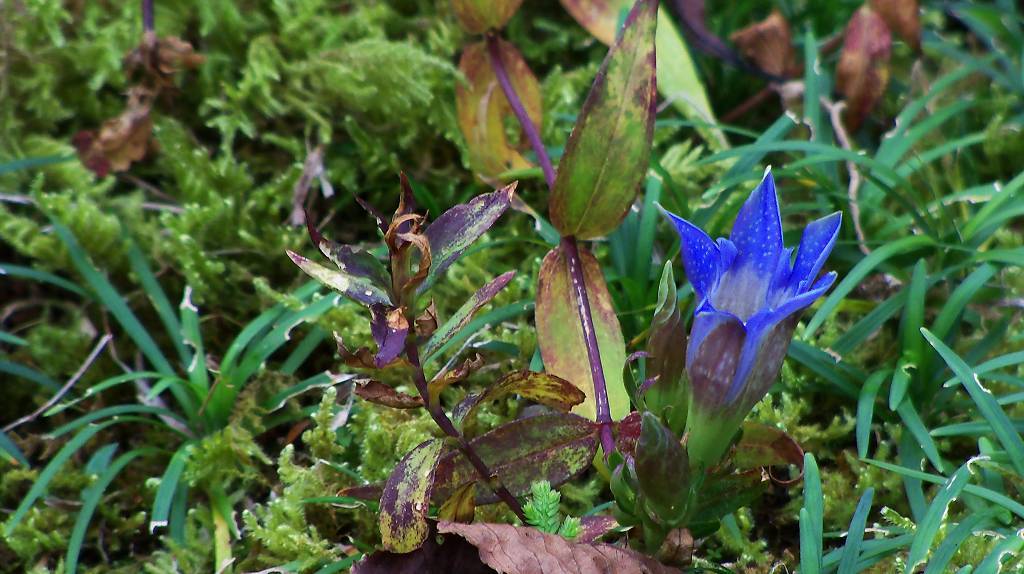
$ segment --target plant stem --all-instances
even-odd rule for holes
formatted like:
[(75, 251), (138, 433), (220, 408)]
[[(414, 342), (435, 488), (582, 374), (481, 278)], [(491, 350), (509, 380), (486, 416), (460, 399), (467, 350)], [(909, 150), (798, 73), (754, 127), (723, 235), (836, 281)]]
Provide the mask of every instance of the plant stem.
[(575, 237), (562, 237), (561, 247), (565, 256), (585, 342), (594, 387), (597, 422), (601, 425), (600, 438), (606, 457), (616, 448), (611, 427), (611, 416), (606, 383), (589, 298), (586, 287), (585, 277)]
[(425, 407), (435, 422), (445, 434), (457, 441), (459, 449), (475, 469), (480, 477), (494, 492), (516, 515), (525, 525), (526, 516), (519, 502), (507, 489), (502, 483), (496, 473), (491, 472), (484, 462), (477, 454), (469, 443), (454, 425), (438, 403), (431, 400), (428, 384), (420, 360), (417, 345), (410, 339), (406, 341), (405, 349), (407, 357), (413, 367), (415, 384), (424, 402)]
[[(615, 447), (611, 424), (611, 417), (606, 384), (584, 276), (576, 239), (570, 236), (562, 238), (561, 243), (577, 302), (577, 310), (582, 328), (594, 387), (597, 422), (601, 424), (600, 436), (605, 455), (609, 456)], [(509, 103), (532, 147), (542, 168), (549, 191), (554, 189), (555, 173), (538, 131), (525, 109), (509, 78), (501, 56), (498, 35), (490, 34), (486, 38), (489, 57), (497, 79)]]
[(151, 32), (155, 30), (154, 9), (154, 0), (142, 0), (142, 16), (144, 32)]
[(550, 159), (544, 146), (538, 130), (531, 120), (511, 82), (501, 56), (501, 52), (498, 35), (488, 34), (486, 40), (489, 58), (496, 77), (534, 152), (544, 174), (545, 180), (549, 189), (553, 189), (555, 180), (555, 173)]

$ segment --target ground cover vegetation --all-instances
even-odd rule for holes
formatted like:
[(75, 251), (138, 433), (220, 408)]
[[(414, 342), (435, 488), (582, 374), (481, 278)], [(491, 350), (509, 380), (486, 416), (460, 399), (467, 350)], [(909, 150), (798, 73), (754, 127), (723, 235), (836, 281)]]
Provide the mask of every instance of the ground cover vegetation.
[(623, 572), (996, 573), (1024, 570), (1024, 143), (1024, 18), (1016, 1), (758, 0), (712, 4), (694, 0), (507, 0), (78, 2), (14, 0), (0, 3), (0, 374), (7, 398), (0, 407), (0, 571), (43, 573)]

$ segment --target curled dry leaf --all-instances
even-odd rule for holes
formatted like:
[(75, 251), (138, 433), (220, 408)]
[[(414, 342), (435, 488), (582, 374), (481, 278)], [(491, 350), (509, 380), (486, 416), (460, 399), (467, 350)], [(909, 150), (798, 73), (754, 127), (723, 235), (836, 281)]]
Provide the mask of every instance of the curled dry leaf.
[(678, 574), (679, 570), (664, 565), (651, 558), (631, 550), (606, 544), (590, 544), (573, 542), (555, 534), (547, 534), (533, 528), (489, 523), (464, 524), (442, 521), (438, 523), (438, 532), (457, 535), (478, 548), (480, 560), (501, 574), (582, 574), (605, 573), (628, 574)]
[(464, 379), (484, 365), (484, 358), (478, 354), (475, 354), (470, 357), (454, 368), (446, 370), (437, 374), (428, 384), (429, 394), (432, 402), (438, 401), (441, 393), (448, 387)]
[(836, 87), (846, 97), (847, 109), (844, 119), (851, 130), (858, 128), (884, 94), (889, 78), (889, 61), (891, 50), (891, 34), (884, 20), (868, 6), (863, 6), (855, 14), (847, 25), (842, 52), (837, 69)]
[[(741, 438), (735, 447), (733, 464), (741, 470), (768, 468), (772, 480), (780, 484), (791, 484), (800, 480), (803, 471), (804, 451), (798, 442), (785, 432), (777, 428), (747, 420), (743, 425)], [(771, 475), (770, 467), (792, 465), (798, 468), (799, 472), (796, 478), (789, 480), (780, 480)]]
[(870, 7), (876, 11), (892, 31), (902, 39), (916, 51), (920, 51), (920, 43), (921, 29), (918, 0), (870, 0)]
[(173, 86), (173, 76), (179, 72), (196, 68), (205, 61), (205, 57), (195, 51), (191, 44), (177, 37), (171, 36), (159, 38), (151, 31), (144, 35), (142, 43), (134, 49), (124, 58), (123, 65), (128, 74), (139, 70), (144, 76), (143, 82), (159, 90)]
[(795, 68), (796, 56), (792, 43), (792, 36), (789, 24), (779, 11), (775, 10), (765, 19), (733, 33), (730, 38), (745, 58), (762, 70), (772, 75), (782, 77), (791, 75)]
[[(467, 80), (456, 85), (456, 101), (459, 127), (466, 139), (473, 168), (486, 181), (505, 171), (530, 167), (530, 163), (519, 153), (527, 144), (521, 132), (517, 141), (509, 141), (506, 135), (506, 119), (513, 117), (511, 105), (505, 96), (490, 61), (486, 44), (481, 42), (466, 47), (460, 60), (459, 69)], [(512, 85), (519, 97), (528, 115), (535, 125), (540, 125), (542, 117), (542, 103), (539, 85), (536, 78), (516, 48), (505, 40), (497, 40), (501, 58)]]
[(147, 88), (136, 86), (129, 91), (128, 101), (125, 110), (118, 116), (104, 122), (98, 133), (94, 131), (82, 131), (74, 136), (73, 143), (83, 164), (100, 177), (104, 177), (112, 171), (117, 172), (125, 171), (132, 163), (142, 159), (150, 146), (150, 139), (153, 125), (151, 114), (154, 94)]
[(432, 298), (431, 301), (421, 314), (415, 320), (415, 331), (418, 337), (429, 337), (435, 332), (438, 326), (438, 320), (435, 302)]
[(478, 34), (494, 29), (501, 29), (516, 12), (522, 4), (522, 0), (451, 0), (453, 10), (463, 28), (469, 33)]
[(401, 392), (385, 384), (375, 380), (368, 380), (366, 381), (358, 382), (355, 387), (355, 393), (361, 398), (370, 402), (398, 409), (408, 409), (419, 408), (423, 406), (423, 402), (421, 398)]

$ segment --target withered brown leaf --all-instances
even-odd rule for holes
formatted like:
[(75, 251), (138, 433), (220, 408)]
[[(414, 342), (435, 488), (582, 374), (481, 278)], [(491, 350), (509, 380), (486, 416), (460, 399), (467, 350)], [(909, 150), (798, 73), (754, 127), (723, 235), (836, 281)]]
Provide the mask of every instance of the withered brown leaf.
[(920, 51), (920, 44), (921, 28), (919, 12), (919, 4), (917, 0), (870, 0), (870, 5), (886, 23), (891, 30), (908, 44), (916, 51)]
[(796, 56), (792, 43), (792, 33), (788, 22), (779, 11), (775, 10), (765, 19), (735, 32), (730, 36), (730, 40), (735, 43), (742, 55), (762, 70), (776, 76), (782, 77), (789, 76), (794, 71)]
[(104, 122), (98, 133), (94, 131), (82, 131), (74, 136), (73, 143), (83, 164), (101, 178), (112, 172), (124, 171), (134, 162), (141, 160), (148, 150), (153, 125), (151, 116), (153, 93), (145, 87), (135, 86), (129, 92), (126, 108), (120, 115)]
[(889, 78), (889, 62), (891, 51), (891, 34), (883, 19), (866, 4), (856, 12), (846, 28), (843, 47), (837, 70), (836, 86), (845, 97), (847, 102), (847, 110), (844, 116), (845, 121), (851, 130), (857, 129), (884, 94)]

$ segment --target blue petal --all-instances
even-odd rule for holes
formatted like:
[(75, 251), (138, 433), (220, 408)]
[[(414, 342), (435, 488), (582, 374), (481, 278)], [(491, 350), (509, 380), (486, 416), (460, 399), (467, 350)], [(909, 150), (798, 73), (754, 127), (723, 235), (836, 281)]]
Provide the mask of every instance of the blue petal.
[(739, 211), (730, 236), (738, 251), (737, 260), (734, 265), (740, 267), (752, 265), (756, 274), (769, 280), (776, 267), (779, 256), (783, 246), (781, 217), (772, 173), (768, 170), (759, 186), (755, 189)]
[(790, 276), (790, 287), (797, 292), (803, 287), (815, 280), (831, 251), (837, 238), (841, 222), (841, 212), (837, 212), (810, 223), (803, 232), (793, 271)]
[[(759, 312), (750, 318), (746, 323), (747, 335), (735, 376), (726, 396), (726, 401), (732, 403), (748, 385), (773, 380), (777, 373), (774, 369), (775, 365), (758, 365), (757, 362), (768, 362), (781, 364), (781, 359), (785, 353), (785, 348), (766, 348), (767, 346), (788, 347), (791, 337), (791, 329), (782, 337), (770, 337), (775, 327), (795, 314), (809, 306), (832, 286), (837, 276), (835, 272), (830, 272), (819, 279), (810, 290), (784, 301), (778, 308)], [(758, 390), (755, 394), (767, 392), (766, 388)], [(754, 401), (760, 400), (761, 396), (755, 396)], [(747, 381), (756, 377), (759, 381)]]
[(721, 272), (721, 259), (718, 246), (704, 231), (694, 225), (662, 208), (662, 212), (673, 224), (681, 239), (681, 257), (687, 277), (700, 299), (706, 300), (716, 285)]

